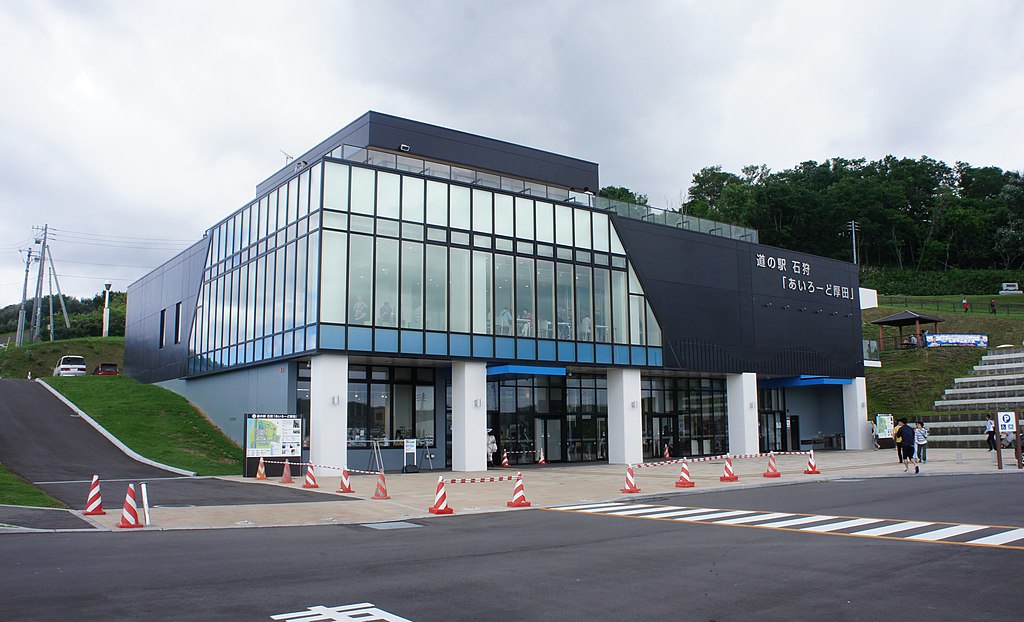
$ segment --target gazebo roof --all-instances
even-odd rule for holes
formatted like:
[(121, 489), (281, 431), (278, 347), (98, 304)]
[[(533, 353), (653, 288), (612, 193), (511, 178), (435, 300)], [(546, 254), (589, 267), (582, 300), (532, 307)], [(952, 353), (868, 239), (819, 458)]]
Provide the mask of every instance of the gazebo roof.
[(908, 326), (915, 325), (919, 323), (935, 323), (945, 321), (942, 318), (920, 314), (907, 310), (870, 322), (873, 324), (893, 326)]

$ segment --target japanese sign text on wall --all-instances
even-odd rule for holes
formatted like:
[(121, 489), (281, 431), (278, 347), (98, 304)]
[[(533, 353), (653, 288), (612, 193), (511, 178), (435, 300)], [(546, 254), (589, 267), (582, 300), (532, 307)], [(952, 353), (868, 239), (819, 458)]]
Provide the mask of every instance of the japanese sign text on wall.
[(784, 292), (801, 292), (811, 294), (821, 294), (831, 298), (851, 300), (856, 300), (857, 290), (853, 287), (827, 282), (815, 281), (812, 277), (811, 265), (801, 260), (758, 253), (755, 256), (755, 267), (759, 269), (779, 272), (780, 286)]

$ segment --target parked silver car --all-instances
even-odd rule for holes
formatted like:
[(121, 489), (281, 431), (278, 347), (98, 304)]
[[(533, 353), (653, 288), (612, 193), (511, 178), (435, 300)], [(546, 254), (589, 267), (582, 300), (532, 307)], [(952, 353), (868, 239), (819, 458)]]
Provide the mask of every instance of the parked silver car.
[(87, 374), (87, 365), (83, 356), (66, 355), (61, 358), (55, 367), (53, 372), (53, 376), (83, 376)]

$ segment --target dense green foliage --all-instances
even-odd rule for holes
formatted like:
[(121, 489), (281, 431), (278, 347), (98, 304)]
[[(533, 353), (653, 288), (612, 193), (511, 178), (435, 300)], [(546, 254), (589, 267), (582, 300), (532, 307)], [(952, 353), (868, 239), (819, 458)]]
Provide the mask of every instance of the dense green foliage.
[[(849, 221), (858, 221), (860, 229), (857, 235), (858, 258), (861, 266), (934, 271), (998, 268), (1009, 270), (1024, 267), (1024, 179), (1021, 174), (992, 167), (976, 168), (960, 161), (953, 166), (925, 157), (916, 160), (889, 156), (877, 161), (833, 159), (818, 163), (810, 160), (788, 170), (773, 173), (763, 166), (747, 166), (738, 174), (723, 171), (721, 167), (707, 167), (695, 174), (683, 212), (758, 229), (761, 243), (848, 261), (852, 259)], [(958, 283), (949, 294), (961, 291), (992, 291), (992, 282), (974, 289)], [(879, 287), (883, 293), (911, 293)]]
[[(891, 295), (930, 296), (977, 294), (982, 295), (997, 295), (1003, 282), (1017, 282), (1024, 288), (1024, 270), (971, 270), (953, 269), (942, 271), (901, 270), (897, 268), (873, 267), (863, 267), (860, 274), (860, 286), (877, 290), (881, 294)], [(1016, 297), (1001, 297), (999, 303), (1011, 303), (1024, 304), (1024, 296)]]
[[(102, 319), (104, 294), (101, 292), (90, 298), (64, 297), (70, 321), (71, 329), (66, 328), (60, 303), (55, 296), (53, 301), (54, 319), (54, 339), (63, 339), (94, 336), (98, 337), (102, 335)], [(126, 293), (111, 291), (110, 296), (110, 311), (109, 334), (113, 336), (123, 336), (125, 332)], [(14, 304), (0, 309), (0, 335), (16, 335), (17, 323), (20, 304)], [(42, 301), (41, 328), (41, 339), (49, 339), (49, 302), (45, 297)], [(33, 300), (28, 300), (26, 307), (26, 318), (25, 323), (26, 343), (29, 339)]]
[(142, 384), (123, 376), (87, 376), (79, 377), (45, 378), (47, 382), (89, 415), (126, 445), (143, 456), (162, 463), (196, 472), (200, 475), (238, 475), (242, 473), (242, 449), (226, 436), (192, 405), (179, 395), (155, 385)]
[(631, 190), (625, 187), (606, 186), (598, 191), (598, 196), (620, 201), (631, 203), (638, 205), (648, 205), (648, 195), (639, 194), (635, 193)]

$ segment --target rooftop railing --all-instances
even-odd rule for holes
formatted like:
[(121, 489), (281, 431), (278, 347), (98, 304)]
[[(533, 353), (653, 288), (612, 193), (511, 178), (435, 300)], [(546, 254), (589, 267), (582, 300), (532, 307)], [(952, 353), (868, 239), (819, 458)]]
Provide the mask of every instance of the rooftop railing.
[(758, 232), (752, 229), (685, 214), (672, 210), (620, 201), (598, 196), (588, 192), (579, 192), (524, 179), (504, 176), (384, 151), (347, 145), (341, 145), (329, 153), (328, 157), (474, 185), (490, 189), (504, 191), (567, 203), (573, 203), (596, 209), (614, 213), (621, 217), (753, 243), (758, 243)]

